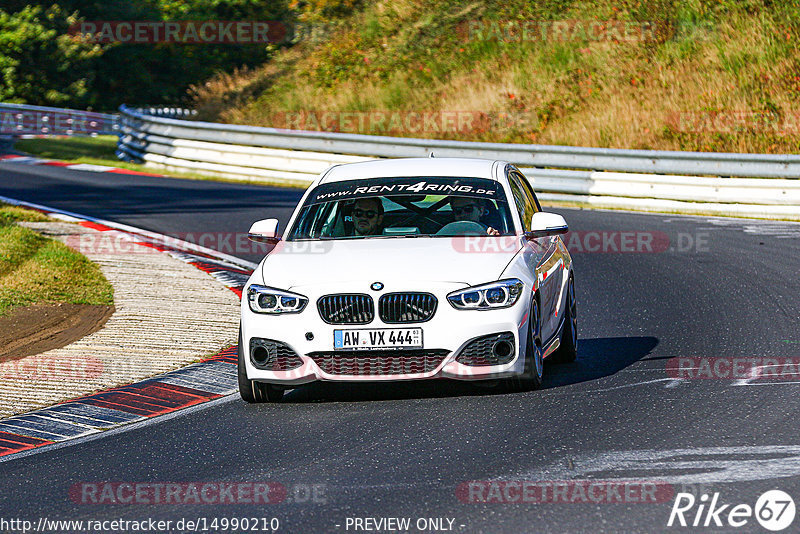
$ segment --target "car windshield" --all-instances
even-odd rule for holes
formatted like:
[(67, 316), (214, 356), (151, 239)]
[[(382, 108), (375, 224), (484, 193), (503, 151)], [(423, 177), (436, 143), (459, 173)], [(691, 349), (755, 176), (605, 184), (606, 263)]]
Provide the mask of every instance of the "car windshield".
[(352, 180), (321, 184), (310, 193), (286, 239), (288, 240), (381, 238), (392, 237), (427, 237), (493, 235), (509, 235), (515, 232), (506, 198), (500, 184), (493, 180), (477, 178), (431, 177), (401, 177)]

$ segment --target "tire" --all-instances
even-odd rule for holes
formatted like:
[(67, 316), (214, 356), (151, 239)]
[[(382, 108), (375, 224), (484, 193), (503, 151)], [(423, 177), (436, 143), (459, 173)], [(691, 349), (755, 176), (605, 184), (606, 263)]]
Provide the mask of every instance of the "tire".
[(576, 361), (577, 356), (577, 336), (578, 332), (577, 315), (577, 305), (574, 287), (574, 277), (570, 275), (567, 292), (567, 304), (559, 349), (556, 350), (548, 360), (552, 359), (555, 363), (568, 363)]
[(239, 391), (241, 398), (248, 403), (278, 402), (282, 400), (285, 391), (273, 385), (250, 380), (247, 378), (245, 366), (245, 353), (242, 341), (242, 334), (240, 325), (238, 343), (238, 357), (237, 372)]
[(528, 323), (528, 335), (526, 345), (525, 370), (523, 375), (509, 379), (508, 378), (507, 385), (510, 392), (521, 392), (535, 390), (540, 388), (542, 384), (543, 372), (544, 366), (543, 365), (540, 328), (541, 322), (540, 311), (537, 296), (533, 297)]

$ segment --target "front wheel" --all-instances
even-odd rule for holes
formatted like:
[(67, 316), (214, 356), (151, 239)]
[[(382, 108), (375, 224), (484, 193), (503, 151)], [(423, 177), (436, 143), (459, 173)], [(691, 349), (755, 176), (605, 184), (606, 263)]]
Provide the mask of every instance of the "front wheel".
[(245, 351), (243, 345), (241, 326), (240, 325), (238, 343), (238, 356), (237, 369), (238, 383), (240, 395), (243, 400), (249, 403), (278, 402), (283, 399), (284, 391), (276, 386), (247, 379), (245, 364)]
[(528, 337), (526, 346), (525, 363), (525, 367), (523, 375), (509, 379), (508, 382), (508, 389), (513, 392), (528, 391), (539, 389), (542, 385), (543, 369), (543, 354), (541, 344), (541, 339), (540, 326), (541, 322), (540, 311), (537, 299), (534, 295), (531, 306), (528, 323)]
[(574, 287), (574, 278), (571, 274), (568, 282), (566, 303), (567, 303), (559, 349), (552, 354), (552, 361), (559, 363), (567, 363), (575, 361), (577, 357), (577, 336), (578, 332), (577, 315), (577, 306)]

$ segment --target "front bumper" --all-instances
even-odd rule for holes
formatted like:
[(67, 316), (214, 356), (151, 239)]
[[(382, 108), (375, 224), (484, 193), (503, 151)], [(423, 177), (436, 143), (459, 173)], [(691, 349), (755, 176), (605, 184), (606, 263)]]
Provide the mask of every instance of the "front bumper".
[[(378, 316), (368, 325), (332, 325), (324, 322), (317, 311), (316, 302), (322, 294), (332, 292), (305, 292), (311, 302), (302, 313), (275, 316), (253, 313), (244, 298), (242, 305), (242, 340), (244, 345), (246, 373), (250, 380), (291, 386), (316, 381), (360, 382), (393, 381), (444, 378), (463, 380), (482, 380), (517, 376), (523, 372), (530, 294), (524, 294), (515, 305), (508, 308), (489, 310), (456, 310), (446, 301), (446, 295), (453, 290), (464, 288), (464, 284), (443, 284), (433, 291), (439, 302), (435, 315), (429, 321), (420, 323), (390, 324), (383, 323)], [(390, 351), (333, 351), (334, 330), (361, 329), (366, 328), (421, 328), (423, 332), (423, 348), (419, 350), (399, 349)], [(508, 332), (513, 336), (513, 353), (502, 359), (507, 362), (499, 365), (466, 365), (456, 360), (471, 341), (481, 337)], [(252, 337), (280, 341), (297, 354), (302, 363), (297, 367), (287, 370), (267, 370), (257, 368), (249, 358)], [(419, 288), (392, 288), (393, 291), (415, 291)], [(349, 288), (337, 288), (337, 292), (347, 293)], [(469, 363), (477, 363), (474, 357)]]

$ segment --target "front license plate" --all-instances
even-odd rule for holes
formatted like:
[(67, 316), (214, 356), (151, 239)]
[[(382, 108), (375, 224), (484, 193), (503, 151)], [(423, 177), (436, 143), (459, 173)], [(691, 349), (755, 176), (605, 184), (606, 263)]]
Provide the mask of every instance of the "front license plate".
[(334, 330), (334, 350), (371, 349), (423, 348), (422, 328), (406, 328), (404, 329), (366, 329)]

